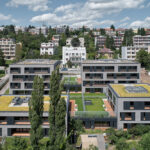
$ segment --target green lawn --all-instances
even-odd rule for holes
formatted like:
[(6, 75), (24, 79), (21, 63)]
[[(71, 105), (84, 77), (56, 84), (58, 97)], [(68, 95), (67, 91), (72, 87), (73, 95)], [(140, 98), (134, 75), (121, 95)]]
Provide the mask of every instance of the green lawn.
[(4, 74), (0, 74), (0, 78), (4, 77), (6, 75)]
[[(85, 99), (86, 100), (92, 100), (93, 105), (86, 105), (86, 111), (104, 111), (103, 104), (104, 104), (101, 98), (98, 98), (99, 95), (100, 97), (103, 96), (105, 97), (105, 94), (101, 93), (86, 93), (85, 95), (84, 93)], [(80, 93), (70, 93), (70, 100), (75, 100), (77, 105), (78, 105), (78, 111), (83, 111), (82, 96), (82, 94)]]
[(92, 101), (92, 105), (85, 105), (86, 111), (105, 111), (103, 107), (103, 103), (104, 104), (101, 98), (87, 98), (84, 100), (91, 100)]
[(77, 84), (77, 77), (64, 77), (64, 84)]

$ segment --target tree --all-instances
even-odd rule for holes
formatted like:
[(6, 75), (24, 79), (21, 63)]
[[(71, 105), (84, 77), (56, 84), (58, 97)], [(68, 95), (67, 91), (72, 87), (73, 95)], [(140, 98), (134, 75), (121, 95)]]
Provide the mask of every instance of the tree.
[(27, 141), (23, 138), (19, 137), (15, 137), (13, 138), (12, 139), (11, 146), (11, 150), (23, 150), (27, 149), (28, 145), (27, 146)]
[(1, 49), (0, 50), (0, 66), (5, 66), (5, 61), (3, 53)]
[(68, 38), (70, 35), (69, 26), (67, 26), (65, 32), (66, 37)]
[(55, 149), (56, 150), (62, 149), (63, 145), (64, 145), (65, 137), (65, 119), (66, 107), (64, 99), (61, 99), (61, 90), (62, 92), (61, 77), (59, 72), (59, 68), (57, 68), (57, 69), (53, 71), (50, 80), (50, 99), (49, 116), (49, 121), (50, 125), (49, 134), (50, 140), (48, 145), (50, 149), (51, 150)]
[(141, 63), (141, 66), (147, 68), (149, 68), (150, 64), (150, 54), (148, 54), (148, 52), (143, 49), (141, 49), (138, 53), (137, 51), (136, 58), (139, 63)]
[(101, 35), (106, 35), (105, 29), (102, 29), (101, 27), (100, 31)]
[(105, 43), (106, 47), (111, 49), (114, 50), (115, 50), (115, 46), (113, 37), (111, 37), (107, 36), (106, 39)]
[(71, 41), (71, 45), (74, 47), (79, 47), (80, 45), (80, 40), (77, 38), (73, 38)]
[(44, 90), (43, 79), (38, 76), (35, 76), (33, 84), (33, 89), (31, 97), (31, 100), (29, 102), (29, 118), (31, 123), (30, 138), (31, 143), (33, 150), (40, 150), (39, 142), (41, 138), (42, 140), (43, 135), (43, 131), (41, 125), (42, 125), (43, 109), (44, 109), (43, 104), (43, 96)]
[(116, 26), (112, 25), (109, 27), (114, 31), (115, 31), (115, 27)]
[(141, 141), (140, 140), (140, 145), (142, 149), (143, 150), (150, 150), (150, 133), (146, 133), (148, 134), (143, 135)]
[(20, 43), (16, 44), (16, 59), (15, 57), (16, 61), (19, 61), (22, 57), (22, 45), (23, 44)]
[(125, 142), (125, 138), (120, 138), (122, 139), (118, 139), (120, 140), (118, 141), (116, 146), (116, 150), (128, 150), (129, 148), (129, 144)]
[(145, 29), (143, 28), (138, 28), (138, 33), (136, 34), (141, 35), (143, 36), (146, 35)]
[(68, 68), (72, 68), (72, 63), (69, 59), (69, 61), (67, 61)]
[(134, 34), (132, 29), (129, 29), (125, 31), (123, 42), (123, 46), (132, 46), (133, 44), (133, 38)]

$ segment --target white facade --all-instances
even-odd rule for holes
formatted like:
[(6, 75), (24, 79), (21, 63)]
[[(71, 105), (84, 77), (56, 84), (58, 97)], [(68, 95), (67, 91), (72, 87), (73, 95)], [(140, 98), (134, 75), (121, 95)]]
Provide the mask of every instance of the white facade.
[(137, 35), (133, 37), (133, 45), (136, 46), (150, 46), (150, 35), (146, 36)]
[(14, 40), (12, 39), (7, 39), (4, 38), (0, 39), (0, 51), (1, 49), (4, 55), (5, 59), (14, 59), (16, 54), (16, 45)]
[(54, 53), (55, 48), (54, 43), (50, 42), (48, 43), (41, 43), (40, 54), (41, 55), (45, 55), (46, 54), (51, 55), (55, 54)]
[(66, 64), (69, 60), (73, 63), (75, 64), (79, 64), (84, 60), (86, 60), (86, 48), (84, 47), (63, 47), (63, 64)]
[[(66, 41), (66, 45), (68, 46), (72, 46), (71, 42), (73, 38), (68, 38)], [(79, 38), (80, 43), (80, 47), (84, 47), (84, 38)]]
[(136, 58), (136, 53), (140, 51), (139, 50), (143, 49), (149, 53), (150, 53), (150, 46), (125, 46), (127, 47), (122, 47), (122, 59), (135, 60)]

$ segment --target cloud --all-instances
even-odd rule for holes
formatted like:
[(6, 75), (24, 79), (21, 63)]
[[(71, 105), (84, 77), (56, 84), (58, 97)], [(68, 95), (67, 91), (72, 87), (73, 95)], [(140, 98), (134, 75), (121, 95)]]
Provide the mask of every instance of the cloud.
[[(76, 3), (72, 4), (64, 5), (58, 7), (52, 12), (32, 17), (30, 21), (33, 23), (42, 22), (47, 22), (47, 24), (54, 25), (64, 25), (62, 24), (71, 25), (89, 25), (97, 26), (105, 24), (114, 24), (114, 21), (106, 20), (99, 22), (99, 20), (109, 15), (115, 14), (127, 9), (139, 8), (140, 6), (144, 1), (145, 0), (106, 0), (88, 0), (85, 2)], [(125, 21), (129, 20), (129, 18), (124, 18), (126, 19)]]
[(144, 27), (149, 28), (150, 26), (150, 17), (146, 17), (143, 21), (139, 20), (135, 21), (130, 24), (130, 27), (136, 28), (140, 27)]
[(128, 25), (128, 23), (126, 22), (121, 24), (117, 27), (123, 27), (121, 28), (125, 27), (125, 29)]
[(147, 7), (150, 7), (150, 1), (147, 5)]
[(128, 17), (126, 17), (121, 20), (119, 21), (121, 22), (125, 22), (131, 19)]
[(26, 6), (31, 10), (34, 11), (45, 11), (49, 9), (48, 6), (49, 1), (47, 0), (10, 0), (6, 5), (6, 6), (11, 7)]
[(15, 19), (11, 17), (13, 16), (9, 15), (5, 15), (1, 13), (0, 14), (0, 20), (3, 21), (8, 21), (8, 20), (12, 22), (13, 23), (17, 23), (19, 22)]
[(9, 20), (11, 17), (11, 15), (5, 15), (0, 13), (0, 20)]

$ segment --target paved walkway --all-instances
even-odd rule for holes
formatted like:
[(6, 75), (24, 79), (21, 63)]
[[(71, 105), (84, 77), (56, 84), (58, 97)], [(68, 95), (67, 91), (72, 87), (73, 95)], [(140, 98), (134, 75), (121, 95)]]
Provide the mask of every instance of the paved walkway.
[(109, 101), (105, 99), (104, 102), (105, 107), (106, 107), (105, 111), (109, 112), (110, 116), (115, 116), (115, 114), (109, 102), (107, 102)]

